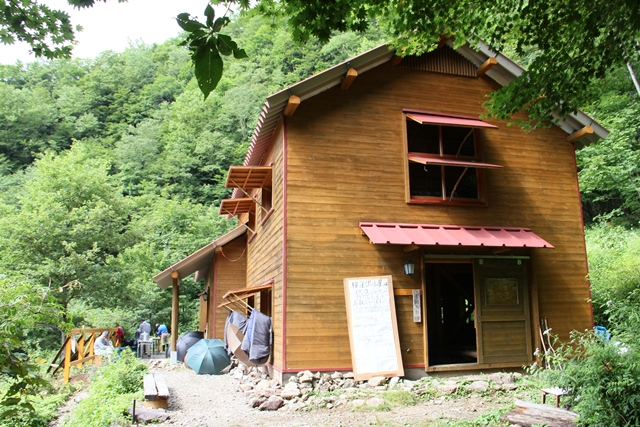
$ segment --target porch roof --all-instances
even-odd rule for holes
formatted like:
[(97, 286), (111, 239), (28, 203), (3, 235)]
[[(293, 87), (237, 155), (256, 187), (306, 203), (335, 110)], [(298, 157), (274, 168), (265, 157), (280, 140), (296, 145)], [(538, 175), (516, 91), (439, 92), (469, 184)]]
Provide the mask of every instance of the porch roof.
[(172, 285), (173, 281), (171, 274), (173, 272), (178, 272), (179, 278), (187, 277), (195, 272), (196, 274), (195, 280), (198, 281), (204, 278), (212, 262), (215, 249), (228, 243), (236, 239), (246, 232), (246, 228), (243, 224), (234, 229), (184, 258), (163, 271), (154, 276), (153, 279), (161, 289), (165, 289)]
[(426, 246), (453, 246), (476, 247), (501, 247), (554, 248), (554, 246), (544, 240), (527, 228), (513, 227), (493, 227), (446, 225), (385, 223), (360, 222), (359, 226), (373, 244), (421, 245)]

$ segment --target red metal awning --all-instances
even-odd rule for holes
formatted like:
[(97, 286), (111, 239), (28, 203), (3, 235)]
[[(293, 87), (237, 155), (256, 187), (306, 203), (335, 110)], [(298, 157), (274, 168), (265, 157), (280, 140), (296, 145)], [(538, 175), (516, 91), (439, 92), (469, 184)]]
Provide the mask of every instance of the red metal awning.
[(477, 118), (465, 116), (446, 115), (442, 115), (434, 113), (425, 114), (423, 113), (406, 113), (407, 117), (421, 124), (435, 124), (439, 125), (463, 127), (480, 128), (493, 128), (497, 129), (497, 126), (484, 122)]
[(359, 226), (373, 244), (385, 244), (439, 246), (490, 247), (502, 247), (555, 248), (553, 246), (527, 228), (509, 227), (488, 227), (447, 225), (413, 224), (381, 223), (361, 222)]
[(503, 165), (498, 165), (472, 161), (466, 161), (453, 158), (448, 158), (440, 156), (435, 156), (422, 153), (410, 152), (408, 155), (408, 160), (412, 162), (428, 165), (427, 164), (448, 166), (467, 167), (490, 169), (493, 168), (503, 168)]

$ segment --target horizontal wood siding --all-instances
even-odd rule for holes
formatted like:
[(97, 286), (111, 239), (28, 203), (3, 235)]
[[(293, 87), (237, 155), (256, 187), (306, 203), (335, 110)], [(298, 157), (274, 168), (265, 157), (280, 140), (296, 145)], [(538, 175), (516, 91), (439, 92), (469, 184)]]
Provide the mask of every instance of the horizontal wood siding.
[(209, 324), (212, 329), (209, 335), (214, 338), (223, 339), (226, 318), (229, 311), (226, 307), (218, 308), (219, 305), (227, 301), (222, 298), (229, 290), (245, 287), (246, 257), (243, 253), (246, 245), (246, 234), (243, 235), (225, 245), (221, 248), (216, 249), (213, 262), (213, 267), (209, 272), (209, 283), (213, 283), (215, 277), (215, 283), (210, 288), (209, 302), (210, 316)]
[[(452, 76), (383, 65), (358, 77), (348, 91), (332, 89), (303, 102), (287, 123), (288, 162), (287, 263), (287, 369), (315, 369), (351, 366), (343, 287), (343, 278), (391, 274), (396, 288), (421, 288), (420, 251), (405, 254), (400, 246), (370, 245), (357, 226), (360, 221), (531, 227), (534, 232), (554, 245), (556, 249), (535, 250), (534, 274), (538, 285), (540, 316), (549, 318), (549, 327), (566, 339), (570, 330), (591, 327), (591, 321), (584, 244), (573, 148), (560, 128), (542, 129), (528, 133), (499, 121), (487, 120), (500, 128), (496, 130), (479, 130), (485, 162), (503, 165), (502, 169), (485, 171), (488, 207), (474, 207), (407, 204), (405, 198), (405, 165), (403, 108), (478, 116), (482, 114), (486, 94), (498, 88), (490, 79)], [(424, 364), (424, 323), (413, 323), (409, 297), (395, 297), (404, 365)], [(402, 265), (409, 257), (419, 265), (413, 278), (403, 274)]]
[(283, 306), (282, 289), (283, 242), (283, 137), (282, 127), (280, 125), (276, 130), (270, 149), (261, 162), (262, 166), (272, 164), (272, 211), (267, 219), (263, 220), (266, 213), (259, 208), (257, 209), (256, 234), (249, 242), (247, 253), (248, 264), (247, 277), (247, 286), (254, 286), (262, 284), (269, 280), (274, 280), (272, 291), (272, 322), (274, 334), (273, 365), (278, 368), (282, 368), (282, 310)]

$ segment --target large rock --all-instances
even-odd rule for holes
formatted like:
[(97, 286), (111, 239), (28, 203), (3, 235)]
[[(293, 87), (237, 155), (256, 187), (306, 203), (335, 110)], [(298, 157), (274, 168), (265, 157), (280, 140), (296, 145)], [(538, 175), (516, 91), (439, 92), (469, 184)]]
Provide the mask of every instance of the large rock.
[(283, 388), (281, 393), (281, 397), (284, 399), (291, 399), (296, 397), (300, 397), (302, 394), (301, 390), (298, 388), (297, 384), (293, 383), (289, 383)]
[(475, 381), (465, 387), (470, 391), (475, 392), (486, 392), (489, 386), (489, 383), (485, 381)]
[(377, 387), (382, 385), (386, 383), (387, 379), (386, 377), (382, 376), (377, 376), (370, 378), (368, 381), (368, 385), (372, 387)]
[(284, 405), (284, 401), (281, 397), (274, 395), (273, 395), (259, 406), (258, 409), (263, 411), (267, 410), (269, 411), (273, 411), (277, 410)]

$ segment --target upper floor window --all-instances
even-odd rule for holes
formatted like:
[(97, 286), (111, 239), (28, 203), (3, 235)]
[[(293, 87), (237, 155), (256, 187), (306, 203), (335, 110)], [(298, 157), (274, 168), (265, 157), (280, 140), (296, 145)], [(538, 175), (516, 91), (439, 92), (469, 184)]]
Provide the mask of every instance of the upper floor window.
[(475, 118), (428, 113), (418, 113), (406, 112), (408, 195), (408, 201), (414, 203), (482, 204), (486, 202), (484, 191), (482, 168), (500, 168), (501, 166), (483, 163), (478, 137), (477, 128), (495, 128), (495, 126), (483, 122)]

